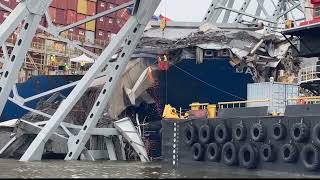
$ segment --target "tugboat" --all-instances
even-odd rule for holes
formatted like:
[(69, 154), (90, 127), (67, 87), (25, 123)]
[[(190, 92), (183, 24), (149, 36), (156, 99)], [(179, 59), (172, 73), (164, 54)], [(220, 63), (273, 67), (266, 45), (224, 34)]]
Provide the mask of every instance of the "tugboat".
[[(222, 169), (243, 170), (247, 169), (253, 172), (276, 172), (289, 174), (319, 176), (320, 172), (320, 99), (319, 95), (320, 73), (319, 62), (313, 66), (301, 69), (298, 76), (298, 84), (288, 84), (273, 82), (272, 77), (269, 82), (248, 84), (246, 101), (222, 102), (216, 104), (196, 103), (191, 104), (191, 109), (186, 112), (182, 112), (167, 104), (164, 110), (162, 124), (163, 131), (162, 136), (162, 147), (163, 163), (169, 168), (195, 167), (201, 169)], [(297, 27), (286, 30), (282, 33), (292, 45), (294, 45), (288, 35), (299, 37), (300, 43), (296, 49), (300, 57), (319, 57), (318, 43), (320, 35), (319, 31), (320, 25), (318, 20), (319, 16), (315, 13), (314, 19), (302, 23)], [(312, 1), (315, 7), (315, 12), (319, 12), (320, 1)], [(310, 96), (301, 93), (301, 89), (307, 90)]]

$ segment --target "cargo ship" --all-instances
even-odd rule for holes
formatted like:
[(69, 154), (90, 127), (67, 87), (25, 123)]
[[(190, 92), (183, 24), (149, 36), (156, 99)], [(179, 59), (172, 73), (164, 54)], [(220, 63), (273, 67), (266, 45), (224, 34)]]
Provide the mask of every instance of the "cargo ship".
[[(320, 146), (319, 131), (320, 127), (319, 114), (320, 107), (319, 88), (319, 61), (313, 65), (300, 69), (297, 83), (285, 83), (275, 82), (271, 76), (270, 82), (252, 83), (247, 84), (247, 99), (243, 101), (223, 101), (216, 103), (199, 100), (189, 104), (189, 109), (180, 111), (179, 106), (166, 105), (163, 112), (162, 128), (162, 143), (163, 167), (179, 170), (186, 167), (190, 167), (203, 170), (218, 169), (228, 169), (239, 172), (258, 174), (268, 173), (277, 174), (284, 174), (288, 176), (314, 176), (319, 177), (320, 171)], [(299, 27), (292, 27), (281, 32), (291, 44), (296, 46), (299, 57), (319, 57), (318, 42), (320, 42), (319, 33), (320, 24), (318, 19), (319, 1), (311, 1), (315, 8), (314, 18), (301, 23)], [(294, 43), (292, 37), (299, 37), (299, 43)], [(308, 96), (305, 92), (309, 92)]]

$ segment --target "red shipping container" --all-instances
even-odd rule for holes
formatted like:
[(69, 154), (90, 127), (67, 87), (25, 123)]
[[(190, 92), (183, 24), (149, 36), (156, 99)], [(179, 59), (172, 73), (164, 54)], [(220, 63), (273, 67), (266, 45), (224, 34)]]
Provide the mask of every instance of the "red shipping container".
[(119, 5), (129, 2), (131, 0), (114, 0), (114, 3), (118, 5)]
[(72, 10), (77, 11), (77, 2), (79, 1), (75, 0), (67, 0), (67, 6), (68, 10)]
[(319, 4), (320, 2), (320, 0), (311, 0), (311, 3), (314, 4)]
[(3, 20), (4, 22), (7, 17), (8, 15), (9, 17), (9, 12), (2, 10), (0, 10), (0, 23), (3, 23)]
[(103, 0), (106, 2), (116, 4), (116, 0)]
[(57, 22), (56, 21), (56, 8), (50, 7), (49, 8), (49, 15), (53, 23)]
[(130, 17), (129, 11), (127, 9), (123, 9), (123, 10), (118, 11), (116, 15), (116, 19), (117, 18), (127, 21)]
[(102, 40), (106, 40), (107, 38), (107, 33), (105, 31), (101, 30), (96, 30), (95, 33), (95, 39)]
[(68, 6), (67, 7), (68, 3), (69, 0), (52, 0), (52, 2), (50, 6), (55, 8), (67, 10)]
[(0, 0), (0, 3), (8, 7), (10, 7), (11, 2), (9, 2), (13, 0)]
[(71, 24), (77, 22), (77, 12), (72, 10), (67, 10), (67, 24)]
[(18, 4), (17, 0), (10, 0), (10, 5), (8, 6), (12, 9), (14, 9)]
[[(112, 9), (117, 6), (117, 5), (110, 3), (106, 3), (106, 10)], [(115, 12), (111, 14), (106, 15), (109, 17), (114, 17), (112, 18), (116, 17), (117, 12)]]
[(96, 14), (96, 2), (88, 1), (87, 6), (87, 14), (92, 16)]
[(67, 11), (62, 9), (56, 9), (56, 23), (61, 25), (65, 25), (66, 24), (67, 16)]
[(99, 13), (105, 11), (107, 9), (107, 5), (105, 1), (101, 0), (98, 0), (97, 3), (96, 7), (97, 13)]
[(106, 17), (101, 17), (97, 19), (96, 22), (96, 29), (103, 30), (105, 30), (106, 26)]
[[(77, 14), (77, 21), (78, 21), (82, 20), (86, 18), (86, 15), (81, 14)], [(85, 24), (83, 24), (79, 26), (79, 28), (84, 29), (86, 29)]]

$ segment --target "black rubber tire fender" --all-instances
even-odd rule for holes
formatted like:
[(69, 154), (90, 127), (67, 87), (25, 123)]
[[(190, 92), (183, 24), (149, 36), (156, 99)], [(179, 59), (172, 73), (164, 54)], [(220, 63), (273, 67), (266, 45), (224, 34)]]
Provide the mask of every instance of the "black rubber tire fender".
[(242, 123), (238, 123), (240, 124), (235, 125), (233, 129), (233, 133), (232, 133), (235, 140), (238, 141), (244, 141), (246, 139), (247, 133), (247, 129)]
[[(301, 157), (300, 157), (305, 168), (310, 171), (314, 171), (319, 169), (320, 165), (320, 155), (319, 148), (311, 144), (307, 144), (309, 145), (304, 146), (301, 152)], [(310, 156), (311, 154), (311, 158)]]
[(238, 162), (238, 149), (235, 144), (231, 142), (227, 142), (227, 143), (223, 145), (222, 152), (222, 159), (223, 163), (229, 166), (236, 165)]
[(251, 144), (245, 144), (240, 148), (238, 157), (240, 165), (248, 169), (252, 169), (256, 168), (259, 161), (259, 152), (255, 145)]
[(198, 135), (200, 143), (205, 144), (206, 144), (213, 141), (213, 133), (210, 126), (206, 124), (205, 124), (201, 126), (199, 130), (199, 137)]
[(292, 137), (294, 141), (299, 142), (303, 142), (307, 140), (309, 136), (310, 132), (310, 131), (306, 124), (304, 123), (297, 123), (293, 125), (291, 129), (291, 137)]
[(273, 139), (277, 140), (277, 141), (281, 140), (285, 138), (287, 133), (286, 130), (287, 130), (284, 124), (280, 123), (275, 123), (277, 124), (273, 124), (272, 129), (272, 135)]
[(284, 144), (281, 148), (281, 153), (283, 161), (287, 163), (293, 163), (297, 161), (298, 157), (298, 150), (296, 146), (297, 145), (291, 144)]
[(265, 139), (266, 135), (266, 131), (264, 125), (260, 123), (256, 123), (252, 126), (251, 131), (251, 136), (254, 141), (259, 142), (263, 142)]
[(228, 130), (225, 124), (223, 123), (220, 124), (215, 127), (214, 135), (216, 142), (217, 142), (222, 144), (228, 141), (230, 137)]
[(319, 123), (315, 125), (312, 130), (312, 139), (317, 146), (320, 147), (320, 123)]
[(260, 157), (262, 161), (267, 162), (272, 162), (276, 159), (274, 149), (272, 145), (270, 144), (263, 144), (260, 148)]
[(219, 144), (215, 143), (210, 143), (207, 147), (206, 156), (207, 154), (207, 160), (211, 162), (219, 162), (221, 158), (221, 148)]
[(202, 161), (204, 157), (204, 149), (203, 145), (202, 145), (199, 143), (195, 143), (196, 144), (193, 144), (191, 149), (192, 153), (192, 156), (193, 160), (198, 161)]
[(184, 140), (186, 144), (190, 146), (195, 143), (196, 143), (198, 139), (198, 135), (196, 127), (194, 125), (188, 124), (184, 129)]

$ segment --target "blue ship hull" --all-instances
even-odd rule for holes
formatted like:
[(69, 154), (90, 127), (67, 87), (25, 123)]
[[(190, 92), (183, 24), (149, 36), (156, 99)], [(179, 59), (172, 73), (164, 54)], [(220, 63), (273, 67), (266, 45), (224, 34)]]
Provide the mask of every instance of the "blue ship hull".
[[(50, 90), (67, 84), (73, 82), (80, 80), (83, 77), (80, 75), (58, 75), (50, 76), (44, 75), (40, 75), (38, 76), (34, 76), (29, 79), (23, 83), (17, 83), (17, 90), (20, 96), (24, 98), (27, 98), (35, 95), (41, 93), (45, 92)], [(12, 119), (20, 118), (27, 113), (28, 113), (28, 111), (11, 102), (12, 101), (7, 101), (3, 112), (0, 118), (0, 121), (4, 121)], [(25, 105), (31, 108), (36, 108), (37, 104), (40, 100), (44, 100), (48, 99), (51, 95), (47, 95), (39, 99), (36, 99), (32, 101), (26, 103)], [(72, 91), (73, 87), (66, 89), (59, 92), (63, 95), (66, 96)], [(12, 92), (10, 96), (12, 97)]]
[(161, 72), (160, 77), (160, 103), (163, 108), (165, 104), (169, 104), (177, 108), (190, 109), (189, 104), (196, 102), (215, 104), (219, 102), (232, 101), (239, 101), (247, 99), (247, 84), (253, 82), (252, 74), (246, 73), (238, 73), (235, 68), (230, 65), (229, 59), (225, 59), (204, 59), (203, 64), (196, 64), (196, 59), (185, 59), (173, 66), (171, 66), (167, 72)]

